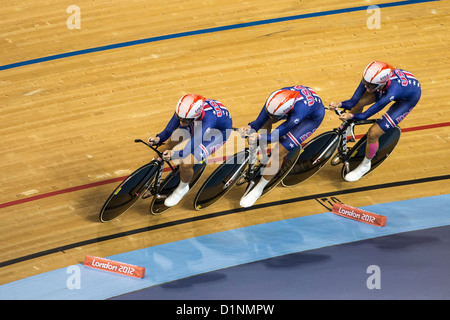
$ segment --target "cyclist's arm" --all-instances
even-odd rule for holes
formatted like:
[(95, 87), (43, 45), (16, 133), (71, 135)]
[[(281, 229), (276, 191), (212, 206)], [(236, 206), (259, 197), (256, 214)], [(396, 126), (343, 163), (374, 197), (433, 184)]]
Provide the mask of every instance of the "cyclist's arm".
[(249, 123), (249, 124), (252, 130), (259, 131), (262, 126), (269, 120), (269, 116), (266, 111), (264, 106), (261, 111), (257, 118), (253, 121)]
[(391, 94), (385, 94), (375, 103), (364, 112), (362, 113), (358, 113), (354, 114), (353, 119), (358, 120), (365, 120), (369, 118), (380, 111), (387, 105), (391, 102), (395, 100), (395, 95)]
[(179, 127), (180, 123), (177, 117), (175, 112), (174, 115), (172, 117), (164, 130), (156, 136), (160, 138), (159, 142), (164, 142), (169, 139), (174, 131)]
[(341, 107), (347, 110), (349, 110), (356, 106), (356, 105), (362, 97), (366, 91), (366, 89), (362, 81), (361, 81), (353, 95), (351, 99), (344, 101), (341, 102)]

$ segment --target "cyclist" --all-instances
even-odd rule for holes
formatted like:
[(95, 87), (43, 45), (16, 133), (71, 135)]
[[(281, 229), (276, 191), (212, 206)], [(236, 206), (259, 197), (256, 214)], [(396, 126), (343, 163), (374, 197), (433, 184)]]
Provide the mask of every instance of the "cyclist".
[[(274, 92), (270, 95), (256, 120), (250, 122), (248, 126), (239, 129), (242, 136), (249, 135), (249, 144), (255, 144), (259, 138), (262, 142), (273, 143), (279, 142), (272, 149), (271, 155), (258, 183), (248, 194), (241, 199), (240, 204), (243, 207), (251, 207), (261, 195), (265, 186), (275, 175), (281, 166), (283, 159), (289, 152), (295, 148), (301, 147), (301, 143), (314, 133), (322, 122), (325, 114), (322, 101), (313, 89), (305, 86), (298, 85), (283, 88)], [(272, 125), (281, 120), (285, 121), (272, 131)]]
[[(180, 168), (180, 183), (171, 195), (165, 199), (164, 204), (169, 207), (176, 205), (189, 191), (189, 184), (192, 179), (194, 173), (193, 168), (195, 163), (202, 163), (212, 154), (222, 147), (230, 135), (232, 126), (232, 119), (228, 110), (221, 102), (193, 94), (186, 94), (178, 102), (175, 112), (164, 130), (155, 136), (148, 139), (148, 144), (152, 145), (166, 142), (163, 148), (163, 160), (170, 160), (181, 159)], [(176, 151), (172, 150), (178, 143), (190, 139), (183, 150)]]
[[(351, 112), (340, 115), (340, 120), (345, 121), (351, 119), (360, 120), (364, 120), (379, 112), (391, 102), (395, 102), (381, 118), (369, 128), (367, 136), (367, 144), (365, 153), (365, 157), (359, 166), (345, 176), (345, 180), (352, 182), (358, 180), (371, 169), (371, 161), (374, 157), (378, 149), (378, 140), (385, 132), (394, 127), (406, 117), (417, 104), (421, 96), (421, 86), (419, 82), (412, 73), (404, 70), (398, 69), (384, 62), (377, 61), (373, 61), (365, 68), (362, 79), (351, 99), (341, 102), (331, 102), (329, 105), (330, 109), (334, 109), (339, 106)], [(362, 108), (373, 103), (364, 113)]]

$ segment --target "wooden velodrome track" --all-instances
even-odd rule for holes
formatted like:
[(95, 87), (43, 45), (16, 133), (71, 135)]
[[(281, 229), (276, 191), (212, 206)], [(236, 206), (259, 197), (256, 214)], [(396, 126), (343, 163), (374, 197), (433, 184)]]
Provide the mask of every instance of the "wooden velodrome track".
[[(0, 177), (0, 285), (5, 283), (81, 262), (86, 254), (105, 256), (230, 229), (328, 211), (316, 199), (335, 197), (355, 207), (449, 193), (450, 121), (449, 65), (450, 29), (450, 1), (400, 2), (383, 7), (388, 1), (297, 1), (237, 0), (101, 1), (78, 0), (74, 3), (81, 8), (81, 29), (69, 30), (66, 25), (68, 1), (45, 2), (4, 0), (0, 9), (0, 111)], [(242, 189), (236, 189), (210, 209), (194, 211), (191, 204), (199, 185), (176, 207), (160, 216), (149, 215), (149, 201), (141, 201), (117, 220), (104, 224), (98, 222), (98, 211), (119, 180), (153, 157), (152, 151), (132, 142), (136, 138), (144, 139), (161, 131), (169, 119), (180, 96), (187, 93), (197, 93), (223, 102), (232, 114), (235, 126), (243, 126), (256, 117), (266, 98), (273, 90), (286, 86), (301, 84), (315, 88), (325, 103), (347, 99), (353, 94), (365, 66), (374, 59), (383, 60), (414, 73), (422, 85), (422, 99), (413, 111), (400, 125), (404, 130), (399, 144), (393, 154), (379, 169), (355, 183), (347, 183), (340, 178), (340, 168), (327, 165), (320, 173), (294, 188), (278, 187), (247, 210), (238, 207)], [(371, 15), (366, 6), (381, 5), (381, 24), (379, 29), (369, 29), (366, 22)], [(34, 59), (127, 42), (141, 39), (155, 39), (64, 56), (56, 56), (40, 62)], [(317, 134), (333, 128), (341, 123), (333, 113), (328, 112)], [(228, 28), (164, 38), (156, 37), (244, 23), (235, 28)], [(286, 21), (253, 22), (311, 13), (325, 13), (302, 16)], [(200, 183), (215, 168), (210, 165)]]

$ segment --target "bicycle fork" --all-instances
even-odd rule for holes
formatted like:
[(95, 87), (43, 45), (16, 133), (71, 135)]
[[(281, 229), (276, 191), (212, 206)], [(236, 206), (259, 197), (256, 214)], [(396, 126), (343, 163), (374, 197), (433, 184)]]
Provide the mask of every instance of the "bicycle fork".
[[(347, 173), (351, 171), (350, 170), (349, 158), (347, 155), (347, 135), (344, 135), (342, 138), (342, 157), (344, 166)], [(354, 141), (355, 140), (353, 131), (353, 127), (351, 127), (352, 141)]]
[[(151, 180), (149, 181), (145, 191), (142, 196), (142, 199), (146, 199), (150, 197), (152, 195), (157, 195), (159, 199), (160, 198), (158, 193), (160, 188), (161, 182), (161, 178), (163, 171), (164, 163), (163, 163), (158, 166), (158, 170), (153, 182)], [(160, 157), (156, 160), (160, 162), (163, 161)]]
[[(164, 163), (163, 163), (159, 166), (157, 174), (155, 178), (155, 182), (153, 188), (152, 188), (154, 193), (158, 199), (167, 198), (167, 196), (165, 195), (161, 195), (159, 194), (161, 182), (161, 178), (163, 171)], [(158, 161), (164, 161), (160, 158), (158, 158)]]
[(255, 164), (256, 162), (258, 149), (256, 144), (254, 145), (250, 145), (249, 148), (249, 153), (248, 164), (249, 162), (248, 174), (247, 178), (249, 182), (247, 189), (243, 196), (246, 196), (253, 188), (255, 184), (254, 178), (255, 172)]
[(343, 152), (344, 166), (347, 173), (350, 172), (350, 167), (349, 160), (348, 162), (349, 157), (347, 157), (347, 136), (348, 138), (350, 132), (351, 136), (351, 141), (353, 142), (355, 141), (354, 128), (355, 124), (352, 122), (346, 129), (344, 133), (342, 147), (343, 145)]

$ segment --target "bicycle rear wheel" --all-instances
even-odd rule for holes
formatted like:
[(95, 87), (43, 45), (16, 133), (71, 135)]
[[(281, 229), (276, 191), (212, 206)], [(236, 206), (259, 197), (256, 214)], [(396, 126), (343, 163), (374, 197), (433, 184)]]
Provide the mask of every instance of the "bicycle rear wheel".
[[(177, 188), (180, 182), (180, 177), (179, 166), (174, 171), (170, 172), (167, 176), (162, 182), (160, 191), (154, 196), (150, 206), (150, 212), (154, 215), (159, 215), (172, 208), (165, 206), (164, 202), (167, 197), (171, 195), (173, 191)], [(200, 164), (195, 164), (193, 168), (194, 170), (194, 174), (192, 179), (189, 185), (190, 190), (193, 188), (202, 175), (206, 167), (207, 164), (206, 161)]]
[[(371, 162), (371, 168), (369, 172), (364, 175), (366, 175), (371, 172), (379, 166), (392, 152), (396, 146), (399, 140), (401, 135), (401, 128), (397, 126), (392, 128), (382, 135), (379, 139), (379, 147), (377, 152), (375, 156)], [(365, 156), (367, 138), (367, 134), (361, 138), (358, 142), (348, 153), (348, 159), (349, 167), (350, 171), (347, 171), (345, 165), (342, 167), (341, 174), (343, 179), (347, 173), (357, 168)]]
[(198, 192), (194, 201), (194, 208), (197, 210), (205, 209), (223, 197), (237, 182), (242, 175), (247, 166), (249, 158), (249, 152), (248, 148), (243, 151), (241, 151), (228, 158), (225, 162), (218, 166), (203, 184)]
[(338, 146), (340, 141), (339, 134), (334, 131), (330, 131), (321, 134), (308, 142), (302, 150), (300, 156), (292, 169), (286, 177), (282, 181), (282, 185), (286, 187), (291, 187), (305, 181), (319, 171), (327, 162), (331, 158)]
[(138, 200), (154, 178), (158, 171), (158, 164), (151, 162), (136, 170), (129, 176), (113, 191), (104, 204), (99, 215), (99, 220), (102, 222), (107, 222), (116, 218), (122, 214), (132, 206)]

